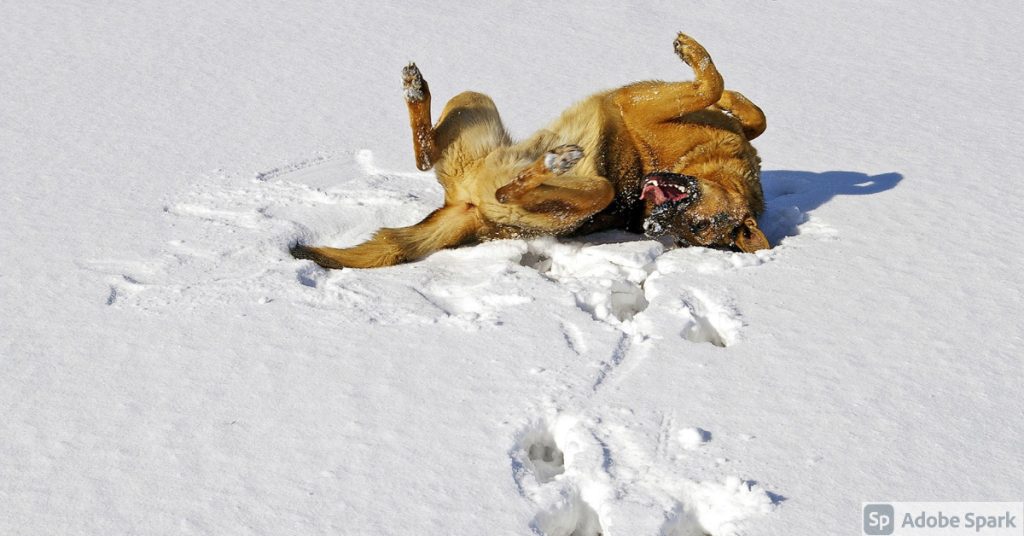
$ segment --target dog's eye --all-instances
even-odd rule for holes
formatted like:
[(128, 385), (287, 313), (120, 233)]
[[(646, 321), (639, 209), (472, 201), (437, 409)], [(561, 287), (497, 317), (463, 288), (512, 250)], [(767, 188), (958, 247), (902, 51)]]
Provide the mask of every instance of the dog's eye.
[(707, 229), (712, 223), (708, 220), (701, 220), (691, 225), (690, 228), (691, 232), (695, 234), (703, 231)]

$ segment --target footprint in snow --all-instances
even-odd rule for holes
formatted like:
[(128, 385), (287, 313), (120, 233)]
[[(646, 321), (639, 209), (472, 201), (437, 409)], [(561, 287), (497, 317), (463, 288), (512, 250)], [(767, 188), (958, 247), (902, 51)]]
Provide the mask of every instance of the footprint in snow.
[(725, 536), (737, 534), (740, 521), (772, 510), (777, 498), (753, 482), (731, 476), (721, 481), (698, 482), (679, 476), (677, 468), (665, 465), (670, 457), (661, 452), (675, 444), (686, 450), (696, 449), (712, 440), (712, 434), (698, 427), (674, 431), (671, 419), (663, 418), (651, 452), (657, 459), (649, 457), (643, 439), (646, 435), (620, 423), (561, 415), (549, 420), (535, 421), (522, 430), (509, 454), (514, 478), (521, 496), (535, 504), (538, 510), (530, 526), (534, 533), (546, 536), (591, 536), (621, 534), (646, 534), (661, 536)]

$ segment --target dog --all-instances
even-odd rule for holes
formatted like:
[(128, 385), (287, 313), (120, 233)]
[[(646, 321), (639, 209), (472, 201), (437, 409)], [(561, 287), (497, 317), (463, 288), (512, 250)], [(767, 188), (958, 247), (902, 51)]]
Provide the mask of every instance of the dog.
[(449, 100), (436, 124), (431, 123), (431, 96), (427, 82), (413, 62), (402, 70), (403, 91), (409, 114), (417, 168), (424, 171), (433, 168), (445, 194), (444, 205), (413, 226), (379, 229), (367, 242), (348, 248), (314, 247), (295, 243), (289, 250), (295, 258), (309, 259), (326, 268), (366, 268), (390, 266), (420, 259), (438, 250), (485, 240), (578, 235), (615, 228), (644, 234), (652, 238), (667, 237), (682, 246), (700, 246), (751, 252), (771, 247), (756, 221), (765, 208), (760, 179), (760, 159), (750, 142), (764, 132), (767, 123), (762, 110), (738, 92), (725, 90), (723, 79), (703, 45), (681, 32), (674, 41), (675, 52), (696, 74), (692, 82), (646, 81), (598, 93), (570, 107), (552, 125), (515, 144), (503, 125), (494, 102), (482, 93), (464, 92)]

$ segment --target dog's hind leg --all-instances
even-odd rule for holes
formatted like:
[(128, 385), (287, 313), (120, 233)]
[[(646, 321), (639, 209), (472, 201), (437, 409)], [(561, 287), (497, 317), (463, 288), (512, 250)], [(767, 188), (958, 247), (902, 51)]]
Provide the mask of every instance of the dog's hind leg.
[(516, 226), (534, 231), (559, 235), (574, 231), (589, 218), (607, 207), (615, 198), (615, 190), (611, 182), (604, 177), (567, 174), (553, 177), (534, 189), (523, 195), (515, 202)]
[(696, 79), (691, 82), (643, 82), (630, 85), (615, 91), (612, 96), (628, 127), (634, 130), (670, 121), (689, 113), (707, 108), (720, 100), (724, 89), (724, 81), (704, 47), (687, 35), (679, 33), (674, 44), (677, 55), (693, 69)]
[(493, 103), (486, 95), (470, 92), (461, 93), (447, 103), (436, 126), (431, 125), (429, 88), (415, 64), (410, 63), (402, 72), (404, 95), (407, 103), (413, 135), (413, 144), (418, 168), (424, 170), (434, 167), (439, 181), (445, 189), (446, 206), (436, 210), (419, 223), (410, 227), (380, 229), (366, 242), (350, 248), (315, 247), (297, 244), (290, 249), (293, 256), (314, 261), (325, 268), (365, 268), (389, 266), (418, 259), (440, 249), (457, 246), (477, 238), (483, 224), (478, 207), (466, 201), (464, 189), (459, 183), (466, 165), (482, 158), (499, 145), (511, 143)]
[(499, 147), (511, 145), (512, 141), (502, 122), (496, 106), (490, 97), (479, 92), (465, 91), (449, 100), (433, 130), (435, 142), (438, 152), (435, 169), (438, 180), (446, 190), (446, 201), (455, 202), (459, 199), (451, 196), (462, 187), (458, 184), (467, 178), (466, 168), (477, 163)]
[(407, 105), (413, 137), (413, 145), (417, 168), (423, 171), (430, 169), (439, 155), (431, 122), (431, 96), (428, 85), (415, 63), (410, 62), (402, 71), (403, 94)]
[[(431, 96), (428, 85), (417, 66), (411, 62), (402, 72), (403, 90), (408, 109), (413, 138), (413, 144), (417, 167), (424, 171), (436, 166), (439, 179), (443, 184), (445, 177), (457, 174), (467, 162), (482, 157), (499, 145), (510, 144), (511, 140), (502, 123), (496, 107), (490, 98), (480, 93), (464, 92), (454, 97), (446, 104), (436, 125), (431, 125)], [(448, 166), (442, 165), (445, 159), (450, 161)]]
[(728, 112), (740, 122), (747, 140), (753, 140), (762, 134), (766, 128), (766, 119), (762, 110), (747, 98), (738, 92), (725, 90), (722, 95), (716, 106)]

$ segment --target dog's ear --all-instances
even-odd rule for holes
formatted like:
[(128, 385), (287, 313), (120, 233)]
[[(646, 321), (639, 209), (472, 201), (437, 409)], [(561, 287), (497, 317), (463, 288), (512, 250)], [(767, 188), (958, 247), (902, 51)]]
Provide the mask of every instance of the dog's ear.
[(747, 217), (741, 225), (737, 228), (735, 240), (736, 245), (741, 251), (749, 253), (765, 249), (770, 249), (770, 244), (762, 231), (758, 227), (755, 219), (751, 217)]

